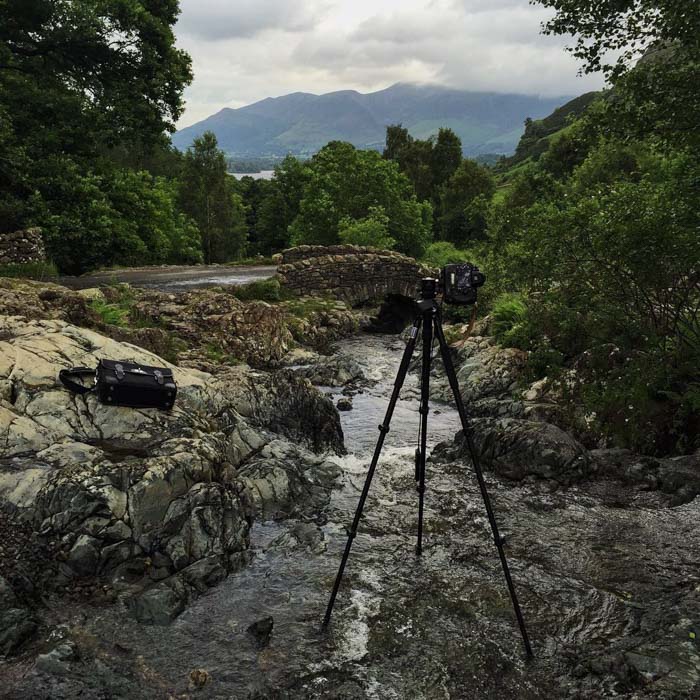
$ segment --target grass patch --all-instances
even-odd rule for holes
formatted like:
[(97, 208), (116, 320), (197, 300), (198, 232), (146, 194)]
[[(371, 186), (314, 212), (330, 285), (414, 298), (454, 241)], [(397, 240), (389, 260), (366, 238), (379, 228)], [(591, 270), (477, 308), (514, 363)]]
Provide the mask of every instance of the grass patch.
[(205, 354), (208, 360), (215, 363), (229, 365), (229, 366), (242, 364), (243, 362), (230, 353), (226, 352), (223, 348), (215, 343), (209, 343), (204, 346)]
[(89, 305), (92, 309), (100, 318), (105, 324), (123, 327), (129, 326), (129, 310), (116, 303), (111, 303), (104, 299), (100, 298), (92, 299)]
[(41, 281), (47, 281), (52, 280), (58, 277), (58, 271), (53, 263), (45, 262), (32, 262), (34, 263), (14, 264), (6, 264), (0, 265), (0, 277), (17, 278), (23, 278)]
[(330, 311), (337, 308), (338, 300), (330, 298), (318, 297), (305, 297), (288, 300), (284, 304), (284, 308), (292, 315), (305, 320), (315, 313)]
[(290, 298), (289, 292), (284, 289), (277, 278), (273, 277), (268, 279), (258, 280), (239, 286), (234, 286), (230, 288), (230, 293), (237, 298), (243, 301), (252, 301), (256, 300), (274, 303), (280, 302)]

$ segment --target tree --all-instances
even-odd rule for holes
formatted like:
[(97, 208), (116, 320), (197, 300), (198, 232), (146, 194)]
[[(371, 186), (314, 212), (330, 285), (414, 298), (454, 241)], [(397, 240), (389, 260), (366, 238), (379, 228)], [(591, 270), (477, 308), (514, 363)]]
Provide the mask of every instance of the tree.
[[(164, 195), (165, 184), (135, 172), (143, 169), (152, 152), (163, 154), (169, 149), (165, 132), (171, 131), (182, 110), (182, 92), (191, 79), (189, 56), (175, 47), (173, 28), (179, 12), (177, 0), (1, 0), (0, 9), (0, 232), (39, 224), (43, 229), (50, 253), (63, 271), (82, 272), (94, 266), (124, 261), (120, 256), (146, 245), (148, 255), (158, 257), (169, 246), (153, 251), (150, 236), (162, 226), (166, 237), (180, 233), (186, 249), (191, 241), (192, 226), (168, 205), (172, 199)], [(154, 220), (142, 219), (137, 227), (126, 225), (124, 216), (136, 215), (120, 209), (122, 201), (140, 202), (144, 196), (144, 204), (160, 201), (165, 212), (144, 206)], [(128, 153), (141, 152), (143, 163), (133, 162)]]
[(490, 170), (469, 159), (465, 159), (443, 188), (441, 203), (442, 215), (440, 221), (442, 238), (458, 245), (464, 245), (475, 239), (482, 238), (486, 227), (486, 206), (495, 191), (495, 184)]
[(288, 247), (290, 243), (290, 233), (289, 228), (298, 214), (305, 184), (308, 179), (308, 170), (302, 162), (293, 156), (287, 156), (275, 169), (275, 176), (268, 184), (256, 203), (244, 196), (244, 200), (249, 207), (255, 207), (257, 251), (265, 255), (269, 255)]
[(462, 146), (460, 138), (450, 129), (446, 128), (440, 128), (432, 150), (431, 159), (431, 168), (433, 176), (433, 186), (437, 188), (447, 181), (456, 171), (462, 160)]
[(373, 247), (381, 249), (390, 249), (394, 247), (396, 241), (388, 235), (389, 220), (382, 207), (370, 207), (367, 217), (356, 221), (345, 216), (339, 223), (339, 237), (342, 243), (348, 244)]
[[(582, 61), (584, 72), (603, 71), (615, 88), (608, 103), (608, 118), (604, 123), (604, 128), (622, 137), (659, 138), (673, 147), (700, 148), (700, 132), (697, 116), (700, 111), (700, 92), (697, 88), (700, 78), (700, 3), (680, 0), (537, 0), (542, 4), (555, 10), (556, 15), (543, 26), (546, 33), (577, 35), (576, 45), (570, 50)], [(630, 70), (638, 57), (638, 63)]]
[(174, 123), (182, 112), (182, 91), (191, 78), (190, 59), (186, 53), (176, 48), (173, 28), (179, 13), (178, 0), (143, 1), (138, 0), (5, 0), (0, 5), (0, 71), (3, 99), (21, 108), (26, 117), (32, 108), (38, 109), (37, 118), (24, 123), (28, 128), (54, 108), (71, 115), (71, 119), (43, 123), (54, 132), (71, 132), (84, 143), (71, 145), (82, 149), (86, 140), (116, 143), (127, 138), (142, 141), (159, 138), (163, 130), (174, 130)]
[(312, 158), (309, 164), (309, 173), (298, 215), (290, 228), (294, 244), (305, 243), (329, 245), (339, 242), (339, 222), (346, 218), (357, 221), (368, 218), (372, 207), (382, 207), (388, 219), (387, 229), (389, 236), (395, 240), (397, 250), (418, 257), (430, 240), (431, 206), (417, 201), (408, 178), (400, 172), (397, 163), (382, 158), (377, 152), (356, 150), (350, 143), (331, 142)]
[(196, 222), (202, 238), (205, 263), (220, 262), (240, 257), (245, 247), (247, 231), (245, 223), (245, 211), (241, 197), (234, 192), (235, 184), (227, 173), (225, 156), (218, 148), (216, 136), (211, 132), (206, 132), (195, 140), (185, 154), (180, 189), (180, 202), (182, 210)]
[[(614, 79), (628, 70), (634, 59), (650, 51), (673, 46), (696, 52), (700, 49), (700, 4), (681, 0), (537, 0), (538, 3), (555, 10), (555, 16), (544, 24), (544, 33), (577, 35), (577, 43), (571, 50), (575, 56), (583, 61), (586, 73), (602, 70)], [(615, 63), (606, 63), (608, 53), (615, 57)]]

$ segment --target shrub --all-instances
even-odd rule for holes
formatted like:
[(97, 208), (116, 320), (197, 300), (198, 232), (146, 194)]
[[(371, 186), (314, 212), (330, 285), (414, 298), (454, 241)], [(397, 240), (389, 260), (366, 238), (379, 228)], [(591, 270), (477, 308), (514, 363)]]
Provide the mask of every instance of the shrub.
[[(505, 346), (513, 346), (516, 338), (520, 340), (518, 332), (526, 323), (527, 308), (520, 294), (501, 294), (493, 303), (491, 311), (491, 330), (498, 343)], [(522, 343), (516, 346), (521, 347)]]
[(42, 281), (54, 279), (58, 276), (58, 271), (53, 263), (41, 262), (33, 262), (35, 263), (11, 264), (0, 265), (0, 277), (20, 278), (24, 278)]
[(123, 307), (116, 303), (111, 303), (102, 298), (95, 298), (90, 303), (91, 308), (100, 318), (105, 324), (123, 327), (128, 326), (129, 316), (129, 309)]
[(239, 286), (230, 287), (230, 293), (237, 298), (243, 301), (250, 301), (257, 300), (269, 302), (278, 302), (284, 300), (287, 295), (276, 276), (268, 279), (258, 280)]
[(453, 243), (446, 241), (439, 241), (430, 244), (426, 249), (422, 259), (425, 264), (431, 267), (440, 268), (448, 264), (470, 261), (471, 256), (469, 251), (458, 249)]
[(369, 213), (367, 217), (357, 220), (346, 217), (339, 222), (339, 237), (342, 243), (363, 246), (367, 246), (382, 249), (392, 249), (396, 242), (388, 233), (389, 220), (382, 207), (370, 207)]

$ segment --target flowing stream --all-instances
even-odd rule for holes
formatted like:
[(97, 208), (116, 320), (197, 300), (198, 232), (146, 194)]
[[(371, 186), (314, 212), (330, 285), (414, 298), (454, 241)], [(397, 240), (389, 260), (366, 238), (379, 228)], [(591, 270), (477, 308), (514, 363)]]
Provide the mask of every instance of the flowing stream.
[[(428, 464), (424, 555), (414, 556), (417, 505), (412, 461), (417, 439), (418, 379), (413, 369), (397, 407), (328, 632), (321, 631), (320, 624), (365, 475), (404, 346), (396, 336), (362, 336), (341, 342), (337, 349), (359, 362), (374, 385), (354, 397), (354, 410), (341, 414), (349, 455), (335, 459), (343, 468), (342, 480), (329, 505), (311, 524), (294, 521), (256, 523), (252, 529), (253, 563), (199, 598), (168, 628), (141, 626), (112, 607), (83, 612), (83, 634), (92, 640), (97, 658), (122, 656), (128, 673), (111, 675), (112, 697), (294, 698), (522, 698), (634, 696), (690, 697), (698, 685), (698, 644), (690, 638), (700, 619), (698, 552), (699, 501), (673, 509), (659, 507), (654, 495), (605, 482), (558, 492), (545, 483), (509, 484), (488, 478), (498, 522), (508, 539), (507, 554), (537, 657), (527, 662), (471, 466), (461, 461)], [(431, 403), (429, 444), (451, 439), (460, 424), (451, 406)], [(259, 649), (246, 631), (250, 624), (270, 615), (275, 622), (268, 646)], [(205, 669), (209, 681), (198, 690), (187, 689), (191, 670)], [(641, 674), (624, 661), (624, 653), (637, 654)]]

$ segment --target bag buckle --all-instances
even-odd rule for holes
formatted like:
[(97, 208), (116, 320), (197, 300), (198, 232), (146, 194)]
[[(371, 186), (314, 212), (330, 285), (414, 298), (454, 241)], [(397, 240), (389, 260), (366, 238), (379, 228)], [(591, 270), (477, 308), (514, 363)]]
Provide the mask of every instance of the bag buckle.
[(154, 373), (156, 380), (160, 386), (164, 384), (164, 378), (163, 373), (159, 370), (155, 370)]
[(125, 376), (125, 371), (123, 365), (119, 363), (118, 362), (115, 366), (115, 372), (116, 376), (119, 381), (123, 380)]

